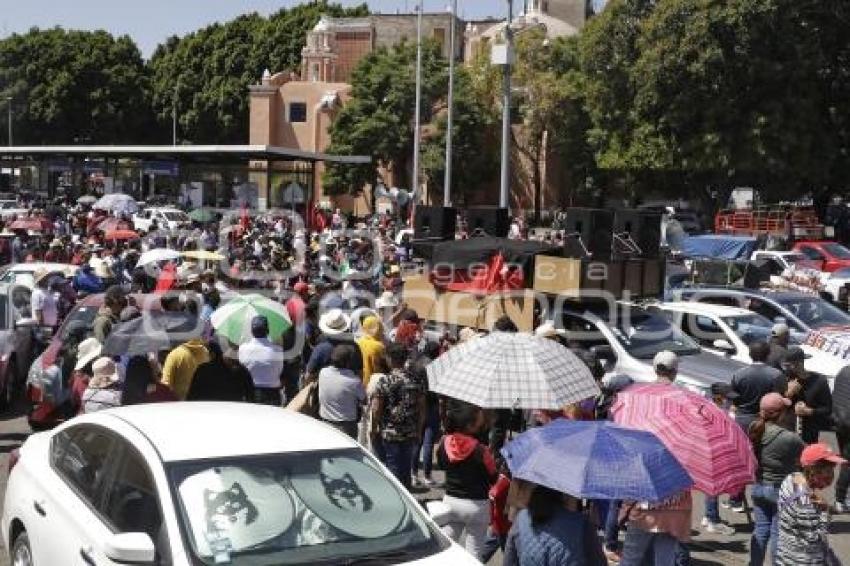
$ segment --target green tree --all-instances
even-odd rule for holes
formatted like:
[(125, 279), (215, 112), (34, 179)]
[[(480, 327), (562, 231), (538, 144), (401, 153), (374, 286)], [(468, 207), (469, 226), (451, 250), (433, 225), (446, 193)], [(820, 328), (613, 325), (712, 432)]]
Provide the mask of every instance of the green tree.
[(224, 24), (214, 24), (180, 38), (172, 37), (157, 48), (149, 64), (152, 76), (152, 103), (163, 132), (170, 137), (173, 106), (176, 100), (180, 138), (195, 143), (244, 143), (248, 137), (249, 105), (248, 86), (258, 82), (265, 69), (274, 71), (297, 70), (307, 32), (315, 25), (323, 14), (335, 17), (368, 15), (366, 4), (349, 9), (323, 0), (283, 9), (266, 19), (256, 13), (244, 15)]
[[(146, 96), (149, 81), (141, 54), (131, 39), (126, 36), (116, 38), (104, 31), (70, 31), (59, 28), (44, 30), (33, 28), (28, 33), (12, 35), (0, 41), (0, 98), (13, 97), (15, 145), (67, 144), (77, 142), (110, 144), (135, 143), (148, 139), (151, 116)], [(0, 130), (7, 131), (7, 113), (0, 115)]]
[[(359, 63), (352, 76), (352, 96), (332, 124), (329, 153), (368, 155), (373, 156), (373, 164), (354, 166), (328, 164), (323, 181), (327, 191), (338, 193), (356, 193), (366, 184), (375, 184), (378, 174), (376, 168), (380, 166), (406, 177), (414, 143), (415, 81), (416, 46), (405, 42), (393, 49), (379, 49), (367, 56)], [(466, 70), (456, 67), (454, 162), (453, 185), (460, 190), (477, 186), (493, 169), (483, 170), (487, 158), (481, 145), (490, 121), (489, 113), (482, 101), (476, 100)], [(442, 153), (446, 131), (445, 100), (447, 94), (448, 64), (436, 43), (430, 42), (423, 47), (422, 120), (424, 142), (422, 146), (422, 172), (434, 186), (441, 187), (443, 182), (444, 160)]]

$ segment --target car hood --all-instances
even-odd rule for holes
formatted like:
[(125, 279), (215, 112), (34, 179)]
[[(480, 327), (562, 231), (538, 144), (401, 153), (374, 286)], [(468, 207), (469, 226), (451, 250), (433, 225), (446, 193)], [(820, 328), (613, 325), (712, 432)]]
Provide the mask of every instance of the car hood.
[(679, 374), (710, 385), (712, 383), (719, 382), (730, 383), (734, 372), (746, 366), (744, 363), (705, 352), (701, 352), (697, 354), (682, 356), (679, 357)]

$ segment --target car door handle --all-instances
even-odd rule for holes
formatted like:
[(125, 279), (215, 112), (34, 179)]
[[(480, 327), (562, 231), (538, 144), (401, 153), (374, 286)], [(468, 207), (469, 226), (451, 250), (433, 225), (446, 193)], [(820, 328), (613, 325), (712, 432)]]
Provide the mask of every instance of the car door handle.
[(34, 509), (40, 516), (44, 517), (46, 516), (46, 512), (42, 504), (37, 501), (34, 501), (33, 504)]
[(96, 562), (92, 556), (92, 550), (90, 546), (86, 548), (80, 548), (80, 556), (85, 563), (91, 566), (96, 566)]

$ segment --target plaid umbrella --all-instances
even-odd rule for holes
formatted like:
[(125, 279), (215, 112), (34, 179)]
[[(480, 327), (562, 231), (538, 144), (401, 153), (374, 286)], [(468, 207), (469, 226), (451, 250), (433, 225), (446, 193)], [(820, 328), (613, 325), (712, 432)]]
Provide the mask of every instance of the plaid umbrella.
[(133, 230), (125, 229), (118, 229), (114, 230), (106, 231), (104, 235), (104, 240), (132, 240), (139, 239), (139, 234)]
[(622, 427), (607, 421), (577, 421), (558, 419), (545, 426), (531, 429), (519, 435), (501, 450), (514, 478), (530, 481), (579, 498), (596, 499), (613, 499), (656, 502), (664, 500), (691, 487), (694, 483), (687, 472), (658, 438), (651, 433)]
[(558, 409), (567, 405), (598, 395), (600, 391), (586, 365), (568, 349), (553, 341), (527, 334), (495, 332), (483, 338), (468, 342), (450, 350), (428, 365), (427, 372), (431, 391), (468, 402), (483, 408)]
[(238, 296), (216, 310), (212, 315), (210, 321), (217, 334), (225, 337), (235, 344), (241, 344), (251, 339), (251, 320), (260, 314), (267, 317), (269, 325), (269, 340), (278, 340), (292, 325), (284, 305), (257, 294), (248, 294)]
[(122, 230), (132, 230), (133, 226), (131, 222), (114, 217), (108, 217), (99, 223), (96, 228), (97, 231), (108, 232)]
[(754, 481), (757, 463), (748, 437), (729, 415), (709, 400), (677, 386), (657, 383), (634, 385), (619, 393), (612, 409), (614, 421), (622, 425), (655, 433), (685, 468), (694, 480), (696, 488), (709, 495), (736, 493), (740, 489)]

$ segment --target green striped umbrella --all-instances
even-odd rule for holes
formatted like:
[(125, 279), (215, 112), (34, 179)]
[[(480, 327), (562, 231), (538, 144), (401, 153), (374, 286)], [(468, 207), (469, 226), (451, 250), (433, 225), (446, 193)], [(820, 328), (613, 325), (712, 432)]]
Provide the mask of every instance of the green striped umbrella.
[(269, 339), (274, 341), (280, 338), (292, 325), (284, 305), (257, 294), (247, 294), (238, 296), (217, 309), (212, 315), (210, 321), (217, 334), (225, 337), (235, 344), (242, 344), (251, 339), (251, 322), (254, 317), (262, 315), (268, 319), (269, 327)]

